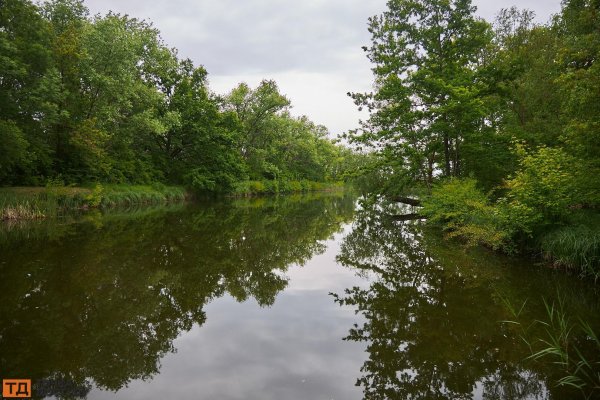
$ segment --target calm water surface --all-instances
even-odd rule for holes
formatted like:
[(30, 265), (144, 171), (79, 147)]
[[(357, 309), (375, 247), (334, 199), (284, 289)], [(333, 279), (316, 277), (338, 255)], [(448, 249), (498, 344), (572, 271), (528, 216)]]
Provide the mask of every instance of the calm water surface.
[(559, 391), (552, 384), (558, 373), (547, 366), (523, 360), (530, 354), (518, 326), (500, 322), (511, 317), (508, 304), (519, 306), (527, 301), (522, 317), (524, 322), (545, 318), (542, 297), (549, 302), (564, 296), (566, 312), (598, 323), (599, 297), (592, 286), (521, 260), (503, 258), (486, 251), (466, 251), (426, 230), (418, 222), (400, 223), (391, 220), (375, 209), (357, 208), (354, 196), (344, 194), (241, 200), (89, 214), (76, 218), (0, 227), (0, 377), (33, 378), (37, 398), (138, 399), (192, 398), (213, 399), (548, 399), (576, 398), (577, 394)]

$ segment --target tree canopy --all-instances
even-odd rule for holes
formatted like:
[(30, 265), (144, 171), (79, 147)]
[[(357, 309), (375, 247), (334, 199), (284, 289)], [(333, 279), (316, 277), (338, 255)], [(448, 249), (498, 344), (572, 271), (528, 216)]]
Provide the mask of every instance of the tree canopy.
[[(597, 210), (600, 203), (600, 141), (600, 66), (598, 62), (600, 47), (600, 10), (597, 0), (564, 0), (561, 12), (545, 25), (534, 24), (532, 12), (513, 8), (501, 10), (493, 25), (477, 17), (470, 0), (390, 0), (384, 13), (370, 19), (371, 45), (364, 48), (373, 66), (374, 92), (351, 94), (356, 104), (370, 110), (370, 118), (350, 135), (350, 140), (370, 148), (377, 159), (380, 183), (376, 192), (390, 194), (420, 193), (425, 199), (425, 213), (433, 221), (443, 223), (448, 231), (471, 242), (514, 250), (514, 243), (541, 241), (547, 232), (597, 220)], [(597, 234), (588, 234), (585, 251), (598, 248)], [(600, 253), (594, 250), (579, 257), (597, 265)]]
[(50, 179), (60, 179), (67, 183), (105, 182), (126, 183), (162, 182), (187, 185), (200, 191), (215, 192), (230, 191), (239, 181), (288, 179), (323, 181), (340, 179), (344, 159), (353, 155), (329, 139), (327, 130), (303, 117), (293, 117), (289, 112), (291, 101), (283, 95), (274, 81), (265, 80), (253, 89), (243, 82), (224, 97), (210, 91), (207, 71), (190, 60), (180, 57), (176, 49), (167, 46), (151, 23), (115, 13), (91, 16), (81, 0), (51, 0), (37, 5), (28, 0), (5, 0), (0, 10), (0, 185), (43, 185)]

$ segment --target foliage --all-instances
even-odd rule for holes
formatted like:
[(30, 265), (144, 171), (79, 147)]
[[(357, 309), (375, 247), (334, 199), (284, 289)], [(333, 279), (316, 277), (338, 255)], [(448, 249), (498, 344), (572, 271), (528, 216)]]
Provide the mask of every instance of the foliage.
[(101, 204), (102, 200), (102, 196), (104, 191), (104, 187), (100, 184), (99, 183), (94, 186), (94, 187), (90, 194), (88, 194), (85, 198), (88, 204), (92, 207), (97, 207)]
[(470, 142), (470, 136), (481, 124), (485, 111), (481, 98), (486, 87), (477, 76), (475, 67), (479, 64), (482, 50), (491, 39), (491, 29), (486, 22), (475, 17), (470, 1), (429, 0), (421, 2), (393, 0), (388, 2), (388, 11), (369, 20), (369, 30), (372, 36), (372, 46), (364, 48), (374, 66), (375, 93), (352, 94), (356, 104), (372, 111), (370, 120), (351, 136), (354, 141), (374, 147), (387, 160), (395, 175), (432, 186), (436, 170), (441, 170), (445, 176), (459, 176), (469, 171), (463, 165), (462, 146)]
[[(369, 108), (371, 118), (349, 137), (355, 143), (371, 147), (376, 159), (375, 192), (391, 195), (429, 191), (422, 195), (429, 222), (443, 224), (450, 237), (460, 236), (470, 244), (479, 243), (509, 251), (521, 248), (544, 254), (558, 264), (570, 265), (588, 275), (594, 270), (596, 238), (593, 230), (578, 226), (573, 217), (583, 208), (596, 217), (600, 206), (600, 129), (600, 63), (600, 17), (597, 2), (585, 0), (564, 0), (561, 12), (545, 25), (535, 25), (533, 12), (514, 8), (501, 10), (493, 26), (476, 18), (470, 0), (430, 0), (419, 2), (392, 0), (383, 14), (369, 20), (372, 44), (365, 48), (375, 76), (374, 92), (352, 95), (357, 105)], [(575, 241), (574, 234), (584, 235)]]
[(478, 187), (475, 179), (452, 179), (433, 188), (430, 196), (426, 197), (423, 202), (422, 214), (429, 218), (430, 223), (440, 223), (448, 233), (448, 237), (459, 237), (466, 240), (467, 245), (483, 244), (496, 249), (502, 248), (506, 249), (510, 239), (510, 231), (507, 230), (502, 217), (494, 207), (489, 202), (487, 197)]
[(545, 221), (555, 220), (565, 216), (568, 212), (568, 207), (576, 204), (579, 194), (576, 185), (576, 164), (575, 159), (560, 148), (552, 148), (542, 147), (533, 154), (524, 154), (522, 148), (518, 149), (522, 152), (521, 167), (514, 177), (507, 181), (508, 196), (512, 201), (517, 202), (536, 210), (543, 215)]
[(184, 185), (200, 193), (230, 193), (237, 183), (248, 179), (263, 180), (297, 180), (328, 181), (339, 180), (344, 173), (345, 159), (351, 156), (348, 150), (328, 139), (326, 129), (311, 122), (306, 117), (294, 118), (287, 112), (291, 102), (280, 92), (275, 81), (264, 80), (255, 90), (242, 83), (226, 96), (217, 96), (209, 89), (207, 71), (190, 60), (180, 58), (176, 50), (166, 46), (156, 28), (146, 21), (110, 12), (106, 15), (91, 16), (81, 0), (50, 0), (37, 5), (28, 0), (8, 0), (1, 3), (0, 15), (0, 185), (42, 185), (48, 180), (59, 176), (67, 183), (147, 184), (154, 182)]

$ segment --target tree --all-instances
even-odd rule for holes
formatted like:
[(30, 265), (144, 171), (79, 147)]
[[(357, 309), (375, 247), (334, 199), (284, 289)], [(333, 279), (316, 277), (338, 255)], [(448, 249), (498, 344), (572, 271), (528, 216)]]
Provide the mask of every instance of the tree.
[(461, 148), (484, 122), (485, 111), (479, 95), (484, 88), (477, 78), (476, 69), (483, 50), (491, 37), (489, 24), (473, 16), (474, 8), (469, 0), (430, 0), (419, 2), (404, 0), (390, 0), (386, 12), (369, 20), (369, 30), (372, 35), (372, 46), (364, 48), (373, 64), (376, 92), (366, 94), (351, 94), (356, 104), (372, 111), (370, 119), (353, 136), (354, 141), (371, 145), (387, 159), (401, 181), (420, 181), (429, 187), (439, 172), (446, 176), (457, 176), (463, 173)]
[(273, 118), (288, 109), (290, 105), (290, 101), (280, 93), (276, 83), (270, 80), (263, 80), (256, 89), (251, 89), (247, 84), (242, 83), (232, 90), (226, 98), (225, 110), (234, 112), (240, 122), (242, 132), (241, 153), (249, 167), (251, 177), (255, 179), (276, 178), (280, 171), (265, 160), (268, 149), (274, 138)]
[(46, 125), (56, 117), (57, 76), (52, 67), (52, 55), (48, 38), (49, 28), (36, 6), (25, 0), (6, 0), (1, 3), (0, 12), (0, 184), (12, 184), (24, 182), (36, 183), (39, 175), (48, 175), (51, 162), (51, 149), (45, 135)]
[(557, 58), (562, 68), (558, 81), (560, 85), (560, 93), (564, 101), (563, 105), (567, 120), (562, 137), (565, 149), (576, 158), (578, 163), (572, 167), (579, 169), (577, 180), (580, 202), (588, 206), (600, 205), (600, 90), (600, 64), (598, 60), (600, 56), (600, 3), (595, 0), (568, 0), (563, 3), (562, 13), (554, 22), (562, 40)]
[(206, 70), (188, 59), (180, 59), (175, 49), (166, 46), (151, 23), (115, 13), (91, 17), (82, 0), (50, 0), (37, 6), (29, 0), (5, 0), (0, 8), (0, 167), (0, 184), (43, 184), (53, 177), (68, 183), (87, 183), (96, 181), (120, 183), (148, 183), (158, 181), (189, 185), (199, 191), (220, 192), (233, 190), (235, 183), (250, 178), (258, 180), (299, 179), (327, 180), (337, 149), (326, 137), (326, 129), (303, 118), (294, 118), (287, 114), (291, 102), (279, 92), (276, 82), (264, 80), (254, 90), (242, 83), (226, 97), (217, 96), (209, 90)]

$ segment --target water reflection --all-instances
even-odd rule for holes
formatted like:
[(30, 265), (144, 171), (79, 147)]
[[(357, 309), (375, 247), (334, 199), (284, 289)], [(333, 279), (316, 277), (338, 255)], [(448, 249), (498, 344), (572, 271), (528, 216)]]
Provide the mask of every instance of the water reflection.
[(85, 397), (92, 384), (104, 389), (117, 390), (133, 380), (150, 378), (159, 371), (161, 357), (174, 350), (173, 341), (179, 334), (205, 322), (204, 305), (226, 294), (241, 302), (253, 297), (260, 306), (272, 306), (277, 296), (288, 284), (286, 270), (290, 264), (301, 264), (324, 250), (323, 241), (339, 230), (342, 223), (352, 217), (354, 205), (352, 196), (293, 197), (205, 204), (190, 208), (160, 209), (122, 215), (87, 215), (84, 222), (34, 225), (8, 228), (2, 233), (0, 264), (0, 359), (2, 376), (33, 377), (38, 397), (54, 395), (60, 398)]
[[(561, 285), (562, 278), (527, 266), (522, 269), (505, 266), (503, 259), (486, 252), (467, 252), (442, 240), (434, 234), (427, 234), (419, 222), (395, 222), (375, 207), (368, 207), (358, 212), (351, 232), (344, 240), (338, 260), (341, 264), (369, 277), (371, 281), (367, 288), (354, 287), (333, 295), (337, 303), (354, 307), (365, 321), (354, 325), (345, 340), (365, 342), (368, 356), (362, 367), (356, 384), (362, 387), (365, 399), (507, 399), (575, 398), (578, 394), (560, 392), (548, 383), (551, 372), (536, 364), (527, 364), (522, 362), (531, 352), (512, 325), (499, 323), (510, 317), (502, 300), (507, 298), (516, 305), (529, 298), (528, 311), (540, 319), (543, 312), (541, 296), (552, 296)], [(582, 293), (572, 295), (570, 308), (575, 314), (584, 302)], [(592, 315), (599, 310), (596, 306), (586, 311)]]

